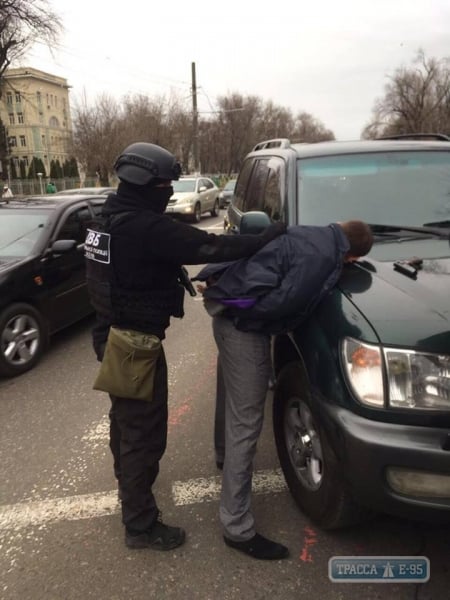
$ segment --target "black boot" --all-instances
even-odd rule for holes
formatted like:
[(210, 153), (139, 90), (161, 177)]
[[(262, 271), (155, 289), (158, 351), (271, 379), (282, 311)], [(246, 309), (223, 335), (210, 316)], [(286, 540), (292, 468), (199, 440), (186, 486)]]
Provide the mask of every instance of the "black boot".
[(244, 553), (256, 559), (269, 560), (278, 560), (286, 558), (289, 556), (289, 551), (287, 547), (272, 541), (257, 533), (249, 540), (236, 542), (224, 536), (224, 540), (227, 545)]
[(134, 549), (142, 549), (146, 548), (155, 550), (164, 551), (173, 549), (183, 544), (185, 540), (185, 532), (182, 528), (169, 526), (163, 523), (159, 517), (152, 527), (148, 531), (137, 533), (126, 530), (125, 538), (125, 542), (128, 547)]

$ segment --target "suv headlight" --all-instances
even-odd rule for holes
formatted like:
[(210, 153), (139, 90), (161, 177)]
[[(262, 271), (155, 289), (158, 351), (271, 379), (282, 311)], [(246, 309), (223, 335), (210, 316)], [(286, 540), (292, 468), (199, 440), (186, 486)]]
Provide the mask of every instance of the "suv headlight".
[(343, 360), (348, 380), (356, 395), (363, 404), (378, 407), (387, 406), (393, 408), (407, 409), (450, 410), (450, 356), (416, 352), (412, 350), (389, 348), (380, 348), (379, 346), (363, 343), (351, 338), (346, 338), (342, 346)]

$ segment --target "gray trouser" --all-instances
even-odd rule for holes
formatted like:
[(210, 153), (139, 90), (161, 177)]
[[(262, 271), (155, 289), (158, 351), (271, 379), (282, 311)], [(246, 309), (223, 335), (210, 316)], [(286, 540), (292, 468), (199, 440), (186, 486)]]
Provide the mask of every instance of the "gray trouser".
[(219, 359), (226, 390), (225, 403), (225, 455), (220, 506), (220, 518), (226, 537), (236, 541), (248, 540), (255, 535), (254, 520), (251, 510), (251, 491), (253, 467), (253, 460), (256, 450), (257, 441), (263, 425), (264, 407), (271, 369), (270, 352), (270, 337), (263, 334), (238, 331), (229, 319), (218, 316), (213, 318), (213, 332), (219, 352)]

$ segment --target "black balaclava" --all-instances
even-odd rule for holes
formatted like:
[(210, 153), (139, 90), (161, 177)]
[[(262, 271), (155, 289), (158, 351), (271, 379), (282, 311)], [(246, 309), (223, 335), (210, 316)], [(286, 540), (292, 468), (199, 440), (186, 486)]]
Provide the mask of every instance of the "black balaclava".
[(156, 213), (160, 214), (164, 213), (170, 198), (173, 194), (173, 186), (168, 186), (156, 187), (162, 180), (154, 179), (149, 184), (141, 186), (135, 185), (124, 181), (120, 181), (118, 187), (118, 194), (129, 200), (134, 200), (135, 208), (142, 210), (150, 210)]

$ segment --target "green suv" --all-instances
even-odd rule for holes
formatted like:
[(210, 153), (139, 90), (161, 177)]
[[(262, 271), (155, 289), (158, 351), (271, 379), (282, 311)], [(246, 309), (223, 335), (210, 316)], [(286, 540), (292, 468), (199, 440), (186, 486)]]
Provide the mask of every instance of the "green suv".
[(355, 264), (345, 266), (340, 281), (299, 329), (273, 339), (273, 356), (276, 379), (273, 406), (273, 426), (280, 463), (291, 493), (302, 510), (322, 528), (344, 527), (374, 511), (427, 520), (450, 521), (450, 140), (438, 135), (435, 140), (429, 138), (292, 144), (287, 139), (263, 141), (245, 158), (225, 221), (227, 231), (238, 232), (242, 215), (252, 210), (257, 218), (263, 212), (273, 220), (283, 220), (288, 224), (324, 225), (357, 218), (370, 223), (376, 240), (370, 254)]

